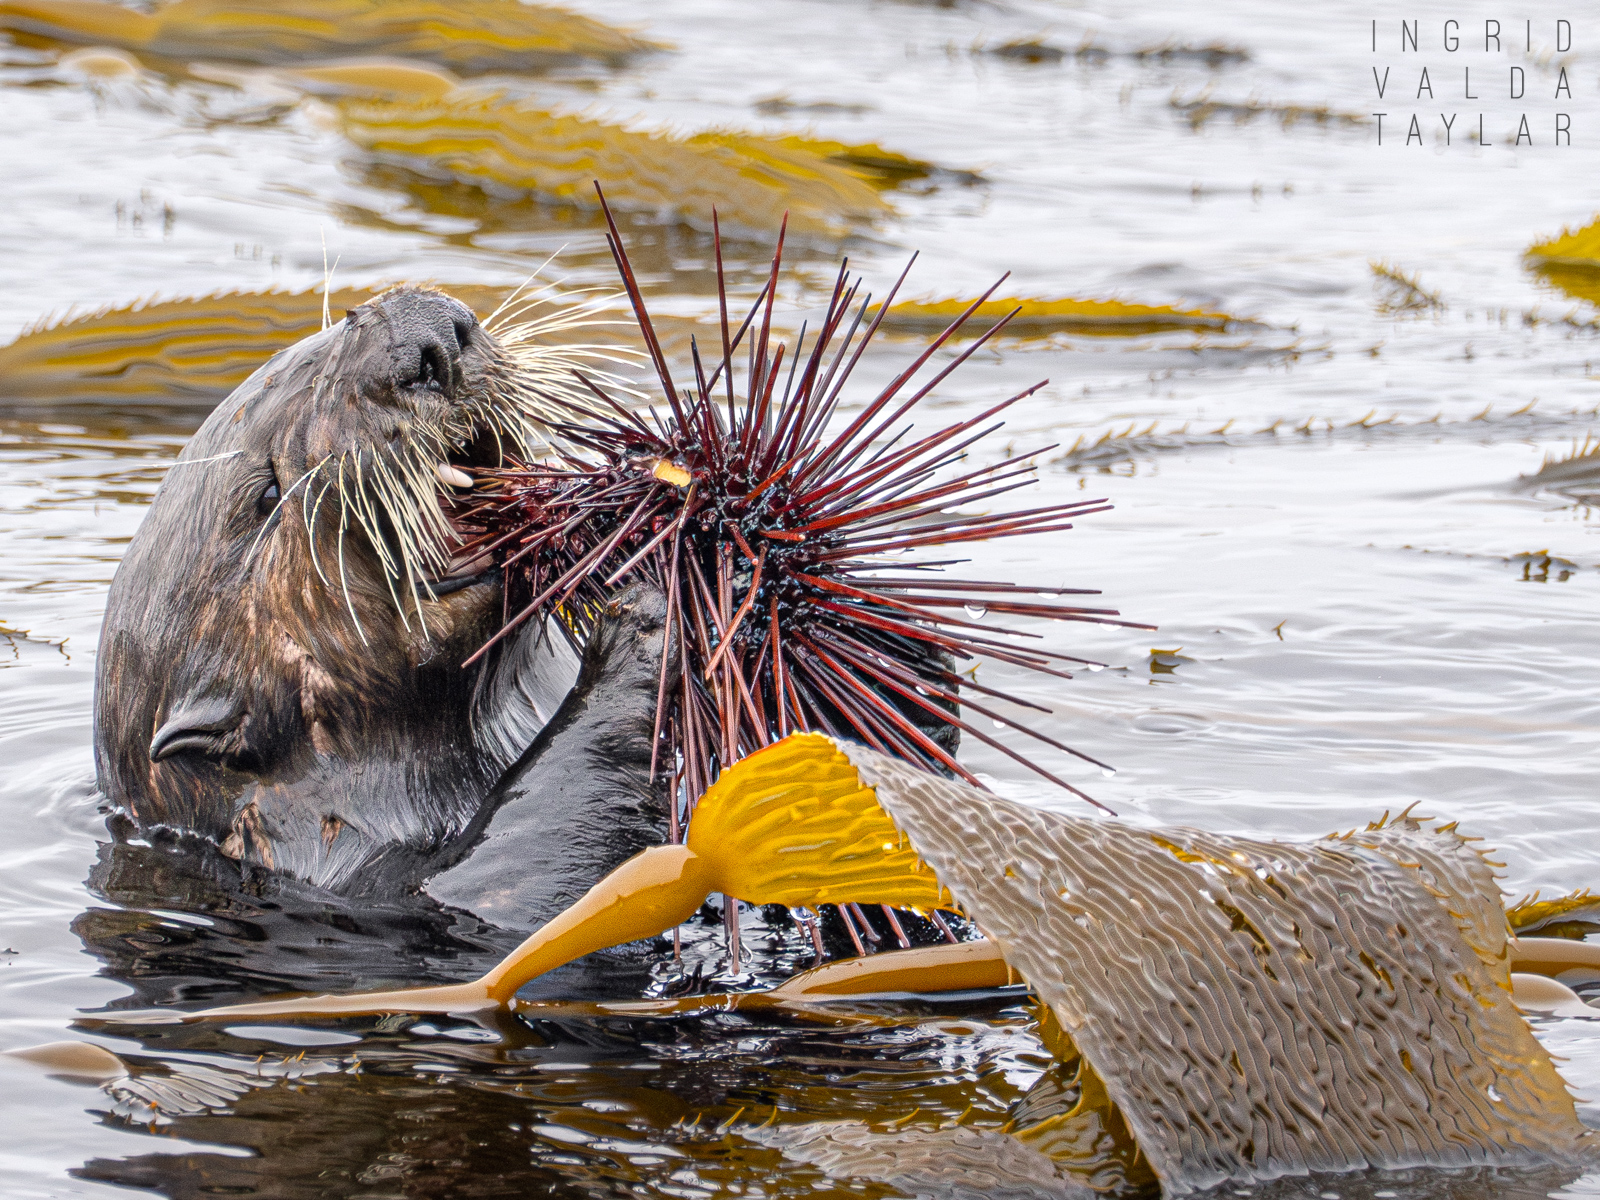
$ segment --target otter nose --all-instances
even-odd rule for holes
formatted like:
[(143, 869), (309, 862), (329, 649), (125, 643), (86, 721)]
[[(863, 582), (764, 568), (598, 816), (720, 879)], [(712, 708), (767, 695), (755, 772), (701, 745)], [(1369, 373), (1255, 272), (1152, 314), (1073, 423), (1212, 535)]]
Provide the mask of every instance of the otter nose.
[(459, 301), (438, 292), (408, 290), (395, 293), (379, 303), (390, 332), (395, 381), (402, 387), (417, 387), (435, 391), (447, 398), (452, 397), (463, 380), (462, 357), (478, 323), (472, 311)]

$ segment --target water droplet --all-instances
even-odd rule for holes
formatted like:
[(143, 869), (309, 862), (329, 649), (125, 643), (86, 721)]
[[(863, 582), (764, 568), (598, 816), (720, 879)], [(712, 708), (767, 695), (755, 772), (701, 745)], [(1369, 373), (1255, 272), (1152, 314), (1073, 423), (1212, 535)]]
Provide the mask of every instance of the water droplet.
[(979, 604), (975, 604), (969, 603), (964, 606), (965, 610), (969, 616), (975, 619), (981, 619), (986, 616), (987, 612), (986, 606)]
[(1097, 673), (1105, 669), (1104, 664), (1087, 664), (1087, 670), (1092, 673)]
[(1005, 722), (998, 719), (992, 719), (992, 722), (995, 728), (1000, 729), (1008, 728)]
[(1101, 772), (1104, 777), (1109, 778), (1114, 777), (1117, 773), (1115, 769), (1111, 768), (1102, 768)]

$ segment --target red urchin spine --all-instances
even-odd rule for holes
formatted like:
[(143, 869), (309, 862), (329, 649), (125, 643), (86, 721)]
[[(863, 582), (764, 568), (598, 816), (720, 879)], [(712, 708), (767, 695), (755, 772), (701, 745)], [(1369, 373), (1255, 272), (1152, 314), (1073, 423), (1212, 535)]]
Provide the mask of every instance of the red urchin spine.
[[(963, 717), (962, 709), (1003, 720), (971, 694), (1045, 712), (1042, 706), (956, 675), (952, 660), (987, 657), (1060, 678), (1072, 677), (1057, 665), (1088, 661), (1027, 644), (1041, 635), (966, 618), (971, 612), (1132, 626), (1111, 610), (1044, 602), (1095, 591), (923, 575), (960, 559), (887, 564), (880, 555), (1071, 528), (1075, 518), (1111, 507), (1098, 498), (997, 514), (961, 514), (954, 507), (999, 496), (1030, 482), (1033, 458), (1051, 447), (951, 475), (970, 448), (1000, 427), (997, 416), (1044, 384), (1035, 385), (971, 417), (916, 438), (901, 420), (1011, 319), (999, 320), (912, 392), (908, 385), (995, 290), (975, 301), (828, 440), (824, 440), (852, 374), (883, 322), (906, 272), (875, 310), (843, 262), (809, 349), (803, 326), (794, 346), (772, 340), (772, 317), (783, 250), (782, 230), (766, 282), (736, 331), (731, 326), (719, 228), (713, 213), (721, 347), (709, 377), (697, 341), (691, 340), (694, 387), (678, 389), (608, 207), (608, 241), (667, 404), (644, 419), (584, 378), (608, 414), (578, 413), (556, 431), (569, 446), (554, 461), (487, 471), (501, 486), (478, 494), (461, 518), (506, 569), (509, 618), (473, 662), (524, 621), (553, 617), (577, 643), (619, 582), (637, 576), (664, 590), (671, 657), (662, 657), (652, 777), (664, 767), (674, 779), (669, 836), (679, 840), (695, 801), (727, 764), (797, 729), (815, 729), (850, 738), (925, 768), (979, 782), (954, 758), (949, 730), (965, 732), (1093, 804), (1098, 802)], [(1003, 723), (1053, 748), (1103, 767), (1097, 760), (1007, 716)], [(742, 398), (733, 377), (742, 343), (747, 364)]]

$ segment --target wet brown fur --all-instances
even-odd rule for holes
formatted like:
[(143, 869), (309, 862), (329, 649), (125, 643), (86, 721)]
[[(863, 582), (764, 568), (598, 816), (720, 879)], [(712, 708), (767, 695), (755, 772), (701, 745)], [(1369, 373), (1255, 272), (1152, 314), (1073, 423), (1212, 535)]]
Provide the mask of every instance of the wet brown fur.
[[(177, 828), (213, 840), (233, 857), (346, 890), (379, 857), (426, 857), (466, 825), (486, 791), (542, 722), (518, 691), (540, 684), (514, 678), (531, 667), (521, 647), (480, 670), (460, 665), (500, 625), (500, 587), (491, 577), (437, 597), (400, 576), (422, 572), (387, 570), (369, 529), (388, 532), (390, 558), (404, 559), (395, 523), (384, 518), (378, 462), (456, 453), (492, 454), (512, 423), (503, 417), (519, 386), (516, 364), (464, 306), (428, 289), (406, 288), (366, 303), (326, 330), (273, 357), (211, 415), (174, 465), (119, 569), (109, 597), (96, 683), (96, 756), (100, 788), (140, 831)], [(363, 503), (380, 516), (364, 528), (353, 510)], [(161, 736), (180, 747), (164, 756), (151, 749)]]

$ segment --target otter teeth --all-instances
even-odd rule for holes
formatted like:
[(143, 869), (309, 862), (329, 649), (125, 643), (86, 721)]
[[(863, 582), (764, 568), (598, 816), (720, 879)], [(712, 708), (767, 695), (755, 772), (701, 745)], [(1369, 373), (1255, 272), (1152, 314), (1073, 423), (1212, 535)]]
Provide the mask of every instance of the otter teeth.
[(467, 473), (444, 462), (439, 462), (434, 465), (434, 472), (439, 481), (447, 486), (466, 489), (473, 487), (473, 480)]

